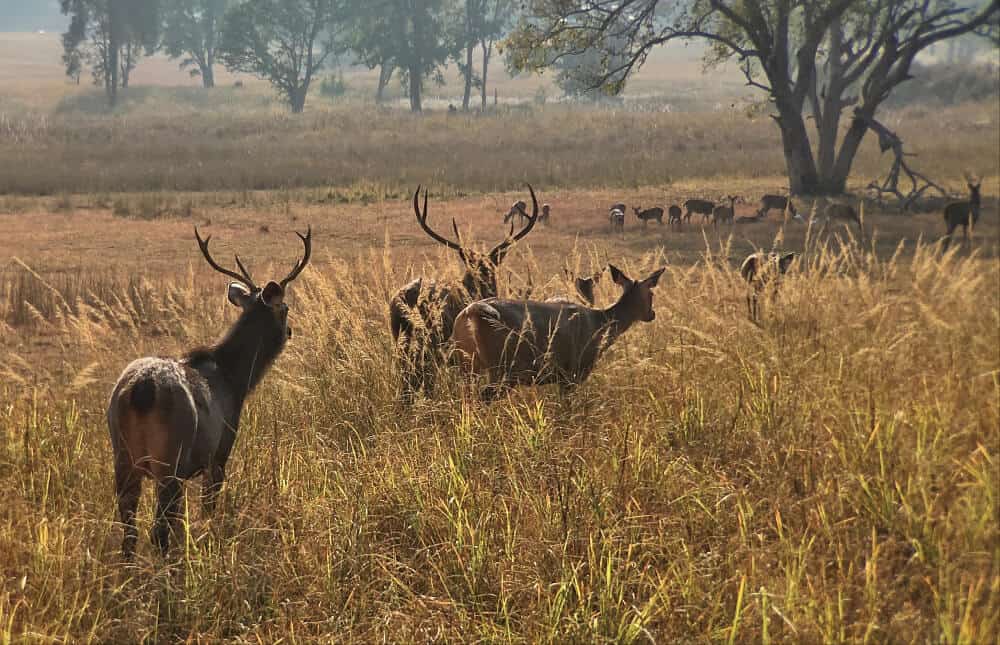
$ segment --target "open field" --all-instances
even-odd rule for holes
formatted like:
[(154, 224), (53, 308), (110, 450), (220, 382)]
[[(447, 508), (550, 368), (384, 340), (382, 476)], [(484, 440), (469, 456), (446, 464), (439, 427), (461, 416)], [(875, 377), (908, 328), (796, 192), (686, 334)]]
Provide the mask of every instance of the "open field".
[[(701, 78), (695, 56), (674, 50), (643, 71), (620, 109), (534, 103), (547, 78), (498, 78), (503, 106), (482, 116), (411, 115), (365, 103), (373, 77), (351, 70), (346, 101), (315, 100), (301, 117), (288, 116), (259, 81), (206, 94), (162, 57), (142, 63), (118, 113), (104, 114), (95, 90), (66, 84), (52, 35), (0, 35), (0, 491), (0, 642), (797, 642), (988, 643), (1000, 629), (1000, 134), (1000, 109), (995, 101), (933, 110), (914, 106), (880, 114), (918, 156), (912, 163), (959, 196), (967, 169), (983, 177), (983, 211), (970, 243), (942, 251), (942, 199), (928, 200), (913, 215), (865, 202), (863, 231), (779, 219), (732, 227), (641, 227), (629, 210), (624, 236), (608, 233), (607, 207), (617, 201), (646, 206), (739, 194), (738, 215), (750, 214), (763, 193), (786, 191), (780, 145), (769, 117), (754, 110), (731, 71)], [(417, 275), (459, 280), (459, 259), (419, 231), (409, 199), (418, 183), (430, 188), (430, 223), (444, 233), (454, 217), (466, 241), (483, 248), (503, 239), (502, 217), (527, 180), (552, 207), (552, 221), (517, 244), (499, 272), (501, 295), (533, 288), (534, 298), (570, 293), (569, 279), (614, 263), (636, 278), (665, 265), (655, 296), (656, 321), (635, 326), (599, 363), (590, 380), (566, 396), (551, 388), (524, 388), (491, 405), (481, 404), (450, 370), (436, 395), (402, 406), (386, 309), (397, 288)], [(301, 249), (291, 231), (313, 226), (314, 261), (289, 290), (291, 342), (244, 411), (219, 510), (207, 517), (190, 485), (184, 535), (166, 560), (144, 538), (153, 516), (149, 483), (140, 506), (137, 561), (122, 564), (105, 409), (112, 383), (129, 360), (144, 355), (175, 355), (218, 338), (237, 313), (225, 300), (227, 279), (207, 268), (191, 230), (212, 234), (215, 258), (240, 254), (260, 281), (285, 274)], [(757, 324), (748, 319), (739, 262), (757, 248), (801, 253)], [(857, 194), (889, 164), (869, 137), (849, 186)], [(446, 105), (456, 94), (451, 75), (431, 105)], [(617, 295), (605, 277), (596, 301), (606, 307)]]
[[(776, 220), (732, 238), (693, 226), (678, 234), (652, 225), (644, 234), (630, 216), (625, 238), (609, 237), (599, 207), (621, 196), (621, 191), (545, 191), (555, 222), (532, 233), (505, 264), (502, 289), (521, 288), (529, 272), (540, 296), (566, 292), (561, 267), (587, 272), (610, 258), (636, 275), (665, 262), (669, 268), (656, 295), (657, 320), (631, 331), (584, 386), (565, 400), (552, 390), (525, 390), (491, 407), (472, 402), (452, 378), (439, 395), (405, 411), (398, 405), (385, 306), (394, 288), (415, 272), (458, 277), (457, 261), (420, 234), (407, 201), (318, 205), (260, 193), (254, 205), (197, 206), (190, 217), (126, 218), (96, 208), (49, 211), (47, 199), (0, 219), (5, 232), (0, 256), (15, 256), (38, 275), (10, 263), (1, 275), (4, 313), (0, 480), (7, 497), (0, 514), (0, 629), (6, 638), (86, 640), (409, 640), (818, 642), (876, 640), (983, 642), (995, 631), (1000, 610), (996, 462), (1000, 449), (996, 188), (972, 247), (946, 255), (913, 240), (940, 236), (940, 215), (868, 215), (877, 255), (866, 254), (839, 226), (827, 236), (790, 223), (777, 243), (805, 254), (758, 328), (745, 319), (744, 288), (731, 264), (753, 246), (771, 247), (781, 227)], [(192, 222), (215, 234), (219, 258), (238, 250), (258, 275), (283, 273), (296, 252), (291, 228), (315, 227), (316, 260), (292, 291), (293, 341), (245, 412), (219, 515), (206, 519), (191, 495), (189, 534), (166, 565), (143, 541), (136, 565), (120, 566), (104, 408), (109, 385), (129, 358), (147, 353), (175, 353), (215, 337), (233, 313), (223, 300), (225, 280), (202, 265), (191, 235)], [(455, 216), (469, 238), (492, 244), (501, 235), (500, 210), (518, 194), (431, 200), (431, 220), (441, 229)], [(656, 189), (639, 189), (626, 200), (675, 199)], [(152, 498), (147, 492), (141, 508), (140, 530), (150, 525)], [(610, 303), (613, 289), (603, 283), (597, 300)]]

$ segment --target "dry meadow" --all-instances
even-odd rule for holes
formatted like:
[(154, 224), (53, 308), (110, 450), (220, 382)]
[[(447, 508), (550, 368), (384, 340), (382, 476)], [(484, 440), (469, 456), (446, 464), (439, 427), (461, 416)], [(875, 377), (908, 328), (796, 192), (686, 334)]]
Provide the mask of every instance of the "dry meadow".
[[(899, 111), (894, 125), (918, 154), (914, 162), (959, 195), (965, 169), (984, 176), (984, 212), (970, 243), (941, 250), (943, 225), (937, 201), (910, 215), (866, 202), (863, 231), (772, 218), (747, 226), (641, 227), (630, 213), (624, 235), (610, 235), (605, 214), (613, 201), (653, 206), (739, 193), (738, 214), (750, 214), (762, 193), (783, 190), (781, 155), (768, 118), (735, 109), (684, 112), (529, 104), (474, 117), (433, 114), (421, 119), (364, 104), (324, 105), (298, 119), (278, 113), (262, 89), (222, 90), (200, 114), (182, 89), (144, 89), (166, 103), (131, 105), (118, 115), (84, 114), (88, 91), (42, 83), (30, 92), (21, 75), (11, 109), (0, 114), (0, 536), (0, 642), (37, 642), (831, 642), (986, 643), (1000, 630), (1000, 263), (998, 109), (994, 104)], [(400, 405), (387, 302), (400, 285), (417, 275), (459, 279), (458, 259), (421, 233), (408, 199), (418, 182), (430, 187), (430, 221), (444, 231), (453, 217), (467, 240), (486, 246), (503, 238), (502, 216), (530, 180), (554, 214), (514, 249), (500, 272), (501, 292), (554, 296), (570, 291), (566, 275), (592, 272), (611, 261), (634, 275), (667, 266), (655, 295), (656, 321), (633, 328), (574, 393), (531, 387), (485, 406), (449, 371), (435, 395)], [(175, 354), (217, 338), (236, 315), (225, 299), (226, 280), (203, 264), (193, 238), (194, 225), (213, 235), (216, 258), (240, 254), (260, 279), (285, 273), (300, 251), (292, 230), (314, 229), (314, 260), (290, 291), (293, 339), (245, 410), (218, 512), (206, 517), (191, 486), (183, 535), (166, 560), (143, 538), (135, 563), (121, 563), (105, 408), (112, 383), (132, 357)], [(738, 261), (757, 248), (797, 250), (801, 257), (756, 324), (748, 319)], [(869, 140), (851, 186), (858, 191), (887, 164)], [(153, 500), (147, 484), (140, 510), (140, 532), (151, 526)], [(535, 94), (537, 81), (505, 79), (511, 93)], [(604, 280), (597, 303), (610, 305), (615, 290)]]

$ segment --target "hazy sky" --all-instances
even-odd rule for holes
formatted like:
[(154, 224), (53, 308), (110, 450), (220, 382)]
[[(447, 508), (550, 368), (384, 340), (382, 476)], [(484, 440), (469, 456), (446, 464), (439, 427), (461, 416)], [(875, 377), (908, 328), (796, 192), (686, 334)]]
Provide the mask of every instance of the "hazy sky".
[(67, 20), (60, 12), (58, 0), (0, 0), (0, 32), (23, 31), (35, 31), (41, 29), (49, 31), (64, 31)]

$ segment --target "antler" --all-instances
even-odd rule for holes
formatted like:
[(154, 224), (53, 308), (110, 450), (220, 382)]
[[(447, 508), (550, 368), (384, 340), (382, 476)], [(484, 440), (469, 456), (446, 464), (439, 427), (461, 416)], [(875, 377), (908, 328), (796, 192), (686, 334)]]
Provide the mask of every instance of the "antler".
[(195, 235), (200, 249), (203, 255), (210, 266), (218, 272), (230, 277), (245, 285), (252, 291), (256, 291), (257, 288), (250, 275), (237, 255), (236, 262), (242, 274), (235, 273), (237, 272), (222, 267), (212, 258), (208, 248), (212, 236), (210, 235), (203, 240), (200, 235), (196, 226), (195, 229)]
[(531, 231), (537, 220), (539, 209), (537, 198), (531, 185), (527, 184), (532, 200), (532, 213), (529, 217), (529, 221), (525, 227), (515, 235), (513, 233), (514, 229), (513, 222), (511, 224), (511, 229), (506, 239), (491, 250), (490, 256), (494, 264), (501, 262), (506, 252), (513, 243), (523, 238)]
[[(305, 236), (296, 231), (295, 233), (303, 243), (304, 247), (304, 251), (303, 258), (297, 262), (293, 269), (286, 278), (279, 282), (283, 290), (288, 283), (296, 279), (301, 272), (309, 262), (311, 255), (311, 226), (309, 226)], [(238, 257), (237, 262), (239, 263)]]
[(460, 253), (464, 253), (457, 230), (457, 225), (453, 218), (453, 228), (459, 238), (459, 243), (454, 242), (443, 237), (430, 228), (427, 222), (427, 190), (424, 191), (424, 201), (422, 214), (419, 206), (418, 199), (421, 188), (419, 185), (413, 197), (413, 205), (416, 218), (422, 229), (434, 240)]

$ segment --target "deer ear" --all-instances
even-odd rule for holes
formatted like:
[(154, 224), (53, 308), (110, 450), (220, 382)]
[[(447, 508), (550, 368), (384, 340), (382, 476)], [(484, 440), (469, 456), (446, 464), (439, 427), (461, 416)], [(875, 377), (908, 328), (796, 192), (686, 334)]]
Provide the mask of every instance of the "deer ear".
[(609, 264), (608, 267), (614, 282), (623, 288), (628, 287), (633, 281), (619, 269), (613, 265)]
[(653, 288), (657, 286), (660, 277), (665, 270), (665, 267), (654, 272), (649, 276), (642, 281), (642, 285), (649, 288)]
[(232, 304), (241, 308), (244, 308), (248, 302), (251, 296), (251, 294), (247, 287), (237, 282), (231, 282), (228, 288), (228, 299)]
[(284, 290), (278, 283), (271, 281), (266, 284), (261, 293), (261, 299), (267, 306), (275, 306), (283, 302), (284, 294)]
[(789, 265), (794, 261), (798, 254), (791, 252), (782, 256), (779, 261), (779, 267), (782, 272), (786, 271)]

